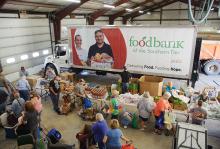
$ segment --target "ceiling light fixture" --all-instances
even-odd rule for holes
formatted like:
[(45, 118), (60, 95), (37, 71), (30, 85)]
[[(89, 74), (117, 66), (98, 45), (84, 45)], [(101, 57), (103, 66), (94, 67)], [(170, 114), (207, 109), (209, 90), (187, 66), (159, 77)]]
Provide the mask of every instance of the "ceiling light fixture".
[(125, 10), (129, 12), (132, 12), (134, 10), (132, 9), (126, 8)]
[(104, 7), (107, 8), (111, 8), (111, 9), (115, 8), (115, 6), (106, 4), (104, 4)]
[(74, 3), (81, 3), (81, 0), (66, 0)]
[(142, 14), (145, 12), (140, 10), (139, 13)]

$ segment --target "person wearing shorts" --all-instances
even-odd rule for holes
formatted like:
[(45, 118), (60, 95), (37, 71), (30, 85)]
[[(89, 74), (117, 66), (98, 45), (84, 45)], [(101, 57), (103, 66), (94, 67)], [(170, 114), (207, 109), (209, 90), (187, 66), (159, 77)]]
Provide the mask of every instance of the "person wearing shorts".
[(146, 127), (145, 123), (147, 122), (150, 117), (151, 113), (155, 106), (155, 102), (154, 104), (153, 99), (150, 95), (149, 92), (145, 92), (142, 96), (142, 98), (137, 105), (137, 108), (139, 113), (139, 117), (141, 120), (141, 130), (144, 130), (145, 126)]

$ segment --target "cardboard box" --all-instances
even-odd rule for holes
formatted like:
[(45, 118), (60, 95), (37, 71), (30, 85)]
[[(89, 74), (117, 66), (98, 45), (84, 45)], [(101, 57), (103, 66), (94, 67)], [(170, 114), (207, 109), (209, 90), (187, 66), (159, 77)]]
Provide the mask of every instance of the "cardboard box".
[(67, 81), (68, 79), (69, 72), (62, 72), (64, 73), (60, 73), (60, 75), (61, 79)]
[(76, 79), (76, 74), (74, 73), (68, 73), (68, 80), (72, 82), (74, 82)]
[(32, 75), (33, 76), (29, 76), (26, 78), (30, 85), (32, 89), (35, 88), (35, 87), (37, 83), (37, 79), (41, 77), (40, 76)]
[(137, 84), (139, 83), (139, 79), (137, 78), (132, 78), (128, 81), (130, 81), (130, 83)]
[(162, 77), (148, 76), (143, 76), (139, 79), (140, 83), (140, 93), (143, 94), (143, 92), (148, 91), (149, 91), (150, 95), (153, 96), (162, 96), (163, 79)]

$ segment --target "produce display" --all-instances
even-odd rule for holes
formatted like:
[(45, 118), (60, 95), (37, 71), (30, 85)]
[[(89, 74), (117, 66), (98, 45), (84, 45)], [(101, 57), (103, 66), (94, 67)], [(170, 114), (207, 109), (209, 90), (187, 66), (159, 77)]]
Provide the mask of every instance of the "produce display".
[(119, 98), (118, 99), (120, 103), (127, 104), (131, 104), (136, 106), (139, 101), (140, 99), (141, 101), (142, 96), (141, 96), (137, 94), (135, 94), (133, 95), (129, 93), (127, 93), (119, 95)]
[(93, 89), (93, 87), (89, 86), (88, 86), (84, 89), (89, 92)]
[(98, 86), (94, 87), (91, 91), (92, 96), (95, 98), (102, 98), (106, 95), (107, 91), (106, 87), (102, 86)]
[(70, 83), (66, 81), (61, 81), (60, 84), (61, 93), (66, 93), (66, 92), (70, 93), (74, 91), (75, 85), (74, 87), (73, 83)]

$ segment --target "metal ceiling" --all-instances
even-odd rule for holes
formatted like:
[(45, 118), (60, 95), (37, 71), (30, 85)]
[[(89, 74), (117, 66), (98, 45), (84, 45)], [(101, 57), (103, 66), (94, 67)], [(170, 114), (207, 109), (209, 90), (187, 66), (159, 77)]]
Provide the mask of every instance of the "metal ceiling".
[[(106, 15), (115, 18), (122, 16), (126, 17), (127, 18), (131, 18), (136, 17), (141, 15), (143, 14), (138, 13), (139, 10), (144, 11), (145, 14), (148, 11), (152, 11), (156, 9), (160, 9), (160, 8), (172, 3), (179, 1), (183, 2), (184, 3), (188, 3), (188, 0), (89, 0), (81, 5), (71, 13), (75, 14), (79, 14), (92, 15), (98, 11), (102, 11), (102, 13), (98, 13), (99, 15), (97, 16), (101, 16)], [(3, 12), (4, 10), (11, 11), (9, 10), (18, 11), (26, 11), (46, 13), (51, 12), (55, 12), (60, 10), (71, 4), (72, 4), (71, 0), (1, 0), (0, 3), (0, 8)], [(103, 7), (104, 4), (116, 5), (114, 9), (108, 9)], [(202, 0), (193, 0), (193, 4), (198, 7)], [(220, 0), (215, 0), (215, 7), (217, 8), (220, 2)], [(129, 12), (124, 9), (128, 8), (133, 9), (133, 12)]]

